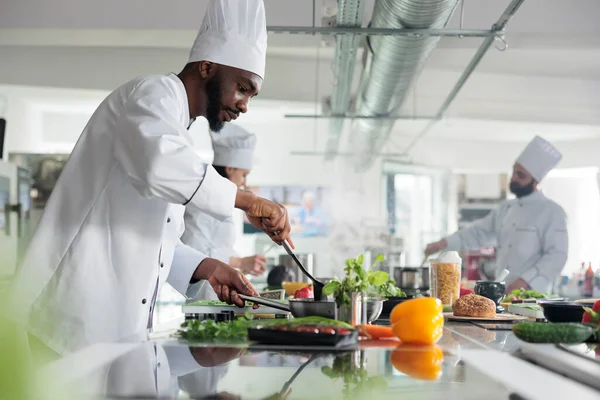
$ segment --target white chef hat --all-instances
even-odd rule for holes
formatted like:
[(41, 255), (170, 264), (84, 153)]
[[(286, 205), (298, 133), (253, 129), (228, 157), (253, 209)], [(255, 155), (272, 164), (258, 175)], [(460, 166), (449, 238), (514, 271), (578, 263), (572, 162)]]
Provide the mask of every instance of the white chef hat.
[(253, 165), (254, 151), (257, 139), (255, 135), (247, 131), (238, 125), (230, 123), (226, 123), (221, 131), (217, 133), (211, 132), (212, 143), (214, 154), (213, 165), (251, 170)]
[(208, 61), (241, 69), (254, 73), (264, 79), (267, 43), (266, 18), (263, 0), (210, 0), (204, 19), (194, 44), (190, 52), (189, 62)]
[(520, 165), (531, 174), (534, 179), (539, 182), (559, 163), (562, 158), (562, 154), (550, 143), (539, 136), (536, 136), (527, 146), (516, 161)]

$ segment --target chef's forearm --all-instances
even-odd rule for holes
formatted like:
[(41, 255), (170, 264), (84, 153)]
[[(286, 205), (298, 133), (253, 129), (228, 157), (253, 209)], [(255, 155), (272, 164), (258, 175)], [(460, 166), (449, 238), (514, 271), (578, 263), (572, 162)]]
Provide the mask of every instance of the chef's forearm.
[(255, 194), (249, 191), (238, 189), (235, 200), (235, 208), (239, 209), (243, 211), (247, 211), (251, 206), (257, 197)]

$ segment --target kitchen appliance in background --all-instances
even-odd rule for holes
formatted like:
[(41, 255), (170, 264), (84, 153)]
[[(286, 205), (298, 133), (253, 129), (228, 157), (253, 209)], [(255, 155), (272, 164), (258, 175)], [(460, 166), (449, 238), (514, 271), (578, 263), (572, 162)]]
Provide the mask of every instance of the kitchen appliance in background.
[[(279, 254), (279, 260), (278, 265), (282, 265), (289, 269), (293, 271), (295, 278), (295, 282), (310, 282), (310, 279), (300, 270), (295, 262), (291, 256), (287, 254)], [(297, 253), (296, 255), (299, 260), (311, 275), (314, 275), (315, 267), (315, 255), (311, 253)]]
[(31, 175), (29, 170), (7, 162), (0, 162), (0, 255), (0, 279), (8, 280), (12, 277), (27, 247), (31, 232), (30, 222), (31, 200), (30, 194), (31, 184)]
[(394, 268), (393, 278), (396, 282), (396, 286), (406, 293), (408, 297), (427, 296), (429, 295), (430, 286), (429, 277), (429, 267), (423, 266), (425, 267), (398, 267)]

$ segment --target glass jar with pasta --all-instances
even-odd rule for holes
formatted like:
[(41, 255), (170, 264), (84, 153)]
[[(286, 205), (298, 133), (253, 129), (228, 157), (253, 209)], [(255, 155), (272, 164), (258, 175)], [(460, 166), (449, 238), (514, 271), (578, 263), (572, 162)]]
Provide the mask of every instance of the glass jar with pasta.
[(456, 251), (452, 251), (441, 253), (439, 258), (430, 261), (430, 277), (431, 295), (441, 300), (444, 305), (451, 305), (460, 297), (460, 288), (462, 260)]

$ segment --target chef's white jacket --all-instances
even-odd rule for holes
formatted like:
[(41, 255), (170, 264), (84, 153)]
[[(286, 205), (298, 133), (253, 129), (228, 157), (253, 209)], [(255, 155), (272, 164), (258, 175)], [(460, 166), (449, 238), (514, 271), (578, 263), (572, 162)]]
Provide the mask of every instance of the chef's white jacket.
[(80, 137), (55, 187), (12, 286), (9, 306), (15, 320), (57, 353), (64, 354), (95, 343), (115, 341), (147, 329), (158, 290), (166, 280), (181, 293), (194, 296), (199, 288), (188, 285), (193, 272), (206, 255), (181, 243), (184, 208), (205, 213), (223, 221), (232, 215), (237, 187), (201, 161), (194, 149), (189, 132), (190, 118), (188, 101), (184, 85), (175, 74), (140, 77), (124, 84), (109, 95), (96, 110)]
[(457, 232), (446, 239), (448, 245), (447, 250), (474, 250), (494, 245), (497, 251), (496, 270), (508, 269), (511, 275), (505, 280), (508, 285), (520, 278), (527, 282), (531, 288), (543, 292), (547, 292), (561, 272), (567, 260), (568, 240), (566, 214), (560, 206), (537, 191), (530, 195), (517, 199), (502, 202), (499, 207), (467, 228)]
[[(185, 230), (181, 238), (182, 242), (208, 256), (229, 264), (231, 256), (236, 258), (237, 254), (233, 249), (237, 237), (234, 222), (231, 217), (222, 221), (206, 213), (199, 212), (189, 209), (184, 213), (185, 226)], [(206, 282), (202, 282), (202, 286), (193, 300), (200, 299), (217, 300), (218, 298), (211, 286)]]
[[(67, 380), (65, 384), (79, 389), (84, 398), (104, 398), (173, 399), (177, 398), (180, 387), (178, 380), (182, 377), (186, 377), (187, 387), (195, 393), (210, 395), (215, 393), (217, 384), (227, 373), (227, 365), (210, 368), (202, 367), (194, 358), (189, 347), (175, 343), (167, 342), (163, 344), (156, 342), (145, 342), (113, 360), (109, 364), (99, 365), (84, 377), (71, 381)], [(77, 367), (80, 360), (75, 357), (63, 364), (69, 367), (66, 375), (72, 374), (72, 368)], [(92, 365), (97, 362), (93, 358)], [(65, 379), (63, 373), (60, 379)]]

